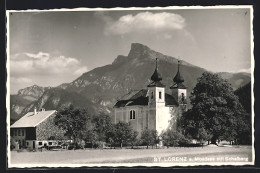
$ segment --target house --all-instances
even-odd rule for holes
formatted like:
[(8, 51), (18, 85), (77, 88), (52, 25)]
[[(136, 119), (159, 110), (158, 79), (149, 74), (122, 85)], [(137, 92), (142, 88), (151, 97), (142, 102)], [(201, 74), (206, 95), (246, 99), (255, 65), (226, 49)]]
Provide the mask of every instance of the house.
[(140, 132), (145, 129), (150, 129), (157, 130), (159, 136), (166, 128), (172, 128), (176, 124), (176, 120), (187, 108), (187, 104), (186, 99), (187, 93), (185, 85), (183, 84), (184, 80), (180, 73), (180, 61), (178, 61), (178, 68), (177, 73), (173, 79), (173, 84), (170, 88), (172, 92), (169, 94), (165, 92), (165, 86), (162, 82), (162, 77), (158, 71), (157, 62), (157, 57), (156, 62), (155, 70), (151, 77), (151, 83), (147, 87), (147, 88), (136, 91), (132, 91), (118, 100), (114, 106), (114, 123), (123, 122), (129, 122), (132, 126), (134, 130)]
[(43, 147), (57, 145), (58, 141), (58, 139), (62, 139), (64, 135), (64, 131), (60, 129), (54, 124), (55, 110), (52, 110), (46, 111), (42, 108), (38, 113), (35, 108), (33, 112), (29, 112), (10, 126), (11, 134), (11, 139), (17, 143), (18, 144), (20, 144), (15, 148), (18, 149), (24, 148), (33, 149), (37, 149), (41, 147)]

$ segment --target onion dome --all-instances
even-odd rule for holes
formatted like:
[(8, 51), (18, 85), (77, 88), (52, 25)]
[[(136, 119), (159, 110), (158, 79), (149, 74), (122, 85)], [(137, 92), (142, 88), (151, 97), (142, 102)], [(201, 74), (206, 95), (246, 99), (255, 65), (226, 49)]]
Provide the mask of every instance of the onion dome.
[(154, 72), (152, 76), (151, 75), (151, 80), (155, 82), (158, 82), (162, 80), (161, 74), (158, 73), (157, 59), (156, 57), (156, 67)]
[(178, 84), (181, 83), (185, 82), (184, 81), (183, 77), (180, 75), (180, 61), (178, 61), (178, 69), (177, 73), (173, 79), (174, 82)]

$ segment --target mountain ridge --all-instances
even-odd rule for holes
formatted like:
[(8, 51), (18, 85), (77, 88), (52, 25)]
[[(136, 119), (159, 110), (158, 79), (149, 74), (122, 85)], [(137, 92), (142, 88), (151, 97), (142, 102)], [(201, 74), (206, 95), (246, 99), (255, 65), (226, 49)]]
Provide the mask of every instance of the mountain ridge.
[[(69, 83), (65, 83), (55, 87), (47, 89), (41, 96), (41, 100), (40, 98), (26, 107), (22, 113), (24, 114), (29, 111), (32, 111), (33, 107), (37, 107), (37, 109), (44, 107), (47, 111), (48, 108), (57, 109), (61, 106), (67, 104), (70, 99), (76, 104), (80, 106), (88, 106), (96, 113), (100, 111), (104, 111), (108, 113), (112, 112), (112, 108), (118, 98), (132, 90), (139, 90), (145, 88), (151, 82), (150, 78), (154, 71), (155, 67), (155, 58), (158, 58), (158, 70), (161, 74), (163, 79), (162, 81), (166, 86), (166, 92), (171, 93), (170, 87), (173, 83), (173, 78), (177, 71), (177, 67), (178, 59), (155, 51), (146, 46), (139, 43), (133, 43), (127, 56), (122, 55), (118, 55), (112, 63), (101, 67), (96, 68), (83, 74), (76, 79)], [(188, 96), (197, 82), (197, 78), (201, 76), (201, 74), (207, 70), (184, 61), (182, 61), (181, 69), (181, 73), (184, 78), (184, 83), (188, 88)], [(246, 75), (240, 74), (241, 76), (235, 74), (231, 75), (222, 75), (228, 79), (227, 80), (231, 82), (234, 89), (250, 80), (250, 77)], [(89, 104), (82, 104), (79, 102), (85, 102)], [(71, 98), (65, 96), (65, 95), (69, 95)]]

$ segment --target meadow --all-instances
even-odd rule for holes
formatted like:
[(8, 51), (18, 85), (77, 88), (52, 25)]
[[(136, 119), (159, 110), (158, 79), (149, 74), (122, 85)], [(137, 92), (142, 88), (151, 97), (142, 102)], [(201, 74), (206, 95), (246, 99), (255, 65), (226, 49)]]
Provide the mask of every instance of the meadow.
[(217, 162), (222, 163), (239, 163), (252, 162), (252, 146), (224, 146), (220, 147), (216, 146), (206, 146), (204, 147), (175, 147), (156, 149), (125, 149), (127, 148), (119, 149), (99, 149), (65, 150), (54, 151), (30, 152), (22, 152), (12, 151), (10, 154), (10, 159), (12, 166), (26, 165), (30, 166), (41, 165), (53, 165), (76, 164), (83, 164), (81, 165), (93, 164), (100, 165), (110, 163), (112, 164), (117, 163), (162, 163), (176, 164), (177, 163), (194, 163), (198, 162), (203, 163), (213, 163)]

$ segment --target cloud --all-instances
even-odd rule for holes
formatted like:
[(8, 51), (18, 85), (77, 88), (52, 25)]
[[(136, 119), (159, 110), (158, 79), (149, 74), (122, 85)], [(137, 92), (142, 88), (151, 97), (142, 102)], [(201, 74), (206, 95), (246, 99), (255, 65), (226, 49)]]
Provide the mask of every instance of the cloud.
[(249, 69), (241, 69), (237, 71), (240, 72), (251, 73), (251, 68), (247, 68)]
[(27, 84), (32, 82), (32, 80), (28, 78), (24, 77), (19, 77), (21, 78), (17, 77), (19, 78), (13, 77), (10, 78), (11, 83), (15, 83), (18, 84), (23, 83)]
[(80, 69), (87, 71), (87, 67), (81, 65), (79, 61), (75, 58), (67, 57), (60, 55), (62, 56), (54, 56), (48, 53), (46, 53), (40, 52), (36, 54), (30, 53), (22, 53), (16, 54), (13, 56), (11, 56), (10, 62), (10, 66), (11, 74), (16, 76), (24, 76), (32, 74), (47, 75), (55, 75), (59, 74), (68, 75), (74, 74), (76, 75), (80, 73), (76, 72)]
[(88, 70), (87, 69), (85, 66), (80, 68), (73, 73), (76, 75), (80, 75)]
[(10, 56), (10, 85), (11, 93), (16, 93), (19, 89), (35, 84), (42, 86), (56, 86), (65, 83), (70, 82), (76, 78), (83, 73), (88, 71), (87, 67), (82, 65), (78, 59), (61, 55), (56, 53), (52, 54), (41, 52), (35, 53), (37, 54), (31, 53), (26, 52), (24, 53), (20, 53)]
[[(142, 12), (135, 15), (130, 14), (122, 16), (117, 20), (113, 20), (107, 16), (106, 17), (103, 13), (99, 14), (106, 23), (105, 32), (106, 35), (121, 35), (130, 33), (135, 32), (139, 32), (144, 33), (149, 32), (149, 33), (170, 31), (179, 30), (183, 30), (186, 25), (185, 18), (184, 18), (180, 15), (172, 13), (163, 12), (161, 13)], [(169, 34), (168, 33), (167, 38), (169, 38)]]

